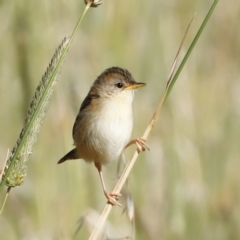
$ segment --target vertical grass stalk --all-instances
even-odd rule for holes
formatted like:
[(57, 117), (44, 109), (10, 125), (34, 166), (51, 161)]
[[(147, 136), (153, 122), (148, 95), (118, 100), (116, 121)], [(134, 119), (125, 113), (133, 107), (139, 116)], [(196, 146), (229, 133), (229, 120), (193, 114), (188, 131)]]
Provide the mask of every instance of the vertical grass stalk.
[[(165, 92), (162, 98), (161, 99), (159, 104), (152, 118), (143, 135), (143, 138), (147, 139), (148, 135), (149, 135), (151, 130), (157, 119), (160, 114), (162, 107), (176, 81), (188, 58), (196, 44), (203, 30), (211, 16), (219, 0), (215, 0), (212, 5), (198, 31), (187, 52), (184, 57), (175, 74), (172, 79), (168, 80), (167, 83), (167, 87)], [(99, 237), (102, 231), (102, 229), (109, 214), (112, 208), (112, 204), (106, 204), (106, 205), (98, 221), (95, 226), (95, 228), (91, 234), (89, 238), (89, 240), (95, 240), (99, 239)], [(136, 161), (139, 154), (138, 151), (135, 151), (134, 155), (125, 168), (122, 174), (113, 191), (115, 193), (119, 193), (121, 190), (133, 166)], [(174, 62), (173, 66), (174, 64), (175, 66), (175, 60)]]
[[(25, 175), (26, 177), (27, 168), (26, 163), (30, 154), (32, 153), (32, 148), (37, 139), (37, 134), (40, 130), (50, 98), (51, 98), (54, 87), (58, 79), (62, 64), (65, 58), (69, 48), (80, 25), (89, 7), (94, 6), (94, 0), (90, 0), (85, 4), (87, 4), (74, 29), (70, 38), (65, 38), (55, 52), (54, 56), (52, 57), (51, 61), (36, 90), (28, 111), (24, 124), (23, 128), (17, 141), (15, 146), (12, 150), (10, 155), (7, 160), (5, 165), (2, 171), (2, 176), (0, 180), (0, 193), (2, 190), (4, 185), (8, 186), (8, 190), (7, 194), (12, 187), (20, 186), (23, 182)], [(97, 5), (103, 3), (95, 0)], [(5, 203), (7, 195), (6, 195), (4, 202)]]

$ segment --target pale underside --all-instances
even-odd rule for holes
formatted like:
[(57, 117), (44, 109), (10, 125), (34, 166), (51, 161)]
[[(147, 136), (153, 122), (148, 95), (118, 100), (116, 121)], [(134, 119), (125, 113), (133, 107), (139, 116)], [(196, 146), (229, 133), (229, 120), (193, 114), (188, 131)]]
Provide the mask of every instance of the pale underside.
[[(101, 106), (96, 108), (92, 111), (87, 109), (81, 112), (80, 113), (79, 123), (74, 134), (74, 141), (77, 148), (77, 153), (78, 157), (83, 159), (88, 162), (94, 162), (104, 164), (109, 163), (119, 157), (129, 140), (131, 136), (133, 122), (132, 119), (132, 103), (134, 92), (131, 90), (127, 90), (106, 99), (103, 99)], [(85, 115), (83, 119), (83, 114)], [(90, 105), (89, 109), (91, 109)]]

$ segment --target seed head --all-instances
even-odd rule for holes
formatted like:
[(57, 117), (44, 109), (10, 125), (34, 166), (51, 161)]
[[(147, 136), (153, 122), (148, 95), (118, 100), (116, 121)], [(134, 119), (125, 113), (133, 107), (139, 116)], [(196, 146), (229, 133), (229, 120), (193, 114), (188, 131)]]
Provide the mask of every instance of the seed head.
[(84, 0), (85, 4), (87, 4), (91, 3), (90, 7), (97, 7), (97, 6), (102, 4), (104, 2), (101, 0)]

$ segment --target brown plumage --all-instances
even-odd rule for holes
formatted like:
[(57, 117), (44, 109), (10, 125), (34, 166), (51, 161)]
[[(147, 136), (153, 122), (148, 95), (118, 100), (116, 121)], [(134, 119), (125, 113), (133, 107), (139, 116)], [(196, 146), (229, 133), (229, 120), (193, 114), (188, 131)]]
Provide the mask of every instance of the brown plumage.
[[(133, 123), (132, 114), (132, 103), (134, 95), (134, 90), (145, 85), (144, 83), (137, 83), (128, 70), (117, 67), (113, 67), (106, 70), (96, 79), (81, 106), (73, 127), (73, 136), (75, 148), (73, 149), (57, 162), (60, 163), (73, 159), (83, 159), (88, 162), (94, 162), (95, 165), (99, 172), (104, 192), (109, 202), (114, 205), (118, 204), (117, 199), (119, 195), (107, 192), (103, 179), (102, 172), (102, 165), (109, 163), (118, 158), (129, 141), (131, 135)], [(136, 143), (140, 150), (145, 148), (144, 140), (136, 139), (130, 142), (130, 144)]]

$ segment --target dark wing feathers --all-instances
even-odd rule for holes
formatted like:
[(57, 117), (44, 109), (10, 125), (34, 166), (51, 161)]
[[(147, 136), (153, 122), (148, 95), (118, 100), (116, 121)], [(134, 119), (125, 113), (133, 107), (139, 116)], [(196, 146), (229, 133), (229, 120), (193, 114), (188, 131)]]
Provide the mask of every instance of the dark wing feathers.
[(78, 149), (74, 148), (58, 161), (58, 164), (65, 162), (67, 160), (71, 160), (78, 159), (77, 154), (77, 150)]

